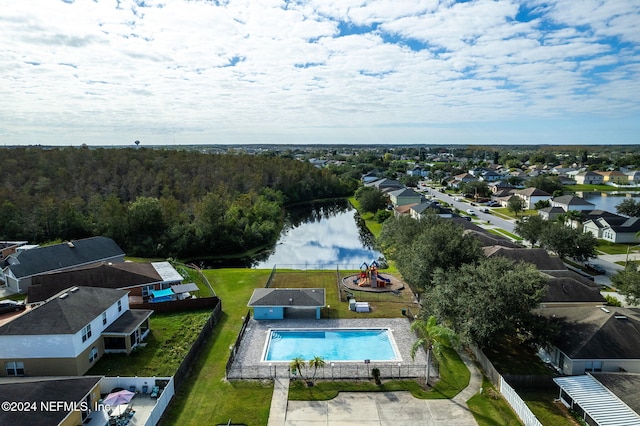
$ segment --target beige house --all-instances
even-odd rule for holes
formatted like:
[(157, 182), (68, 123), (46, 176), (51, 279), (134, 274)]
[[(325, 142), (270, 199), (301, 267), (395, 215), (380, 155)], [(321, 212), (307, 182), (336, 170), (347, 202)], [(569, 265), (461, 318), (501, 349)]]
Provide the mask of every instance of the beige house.
[(517, 191), (513, 195), (520, 197), (524, 201), (524, 205), (525, 209), (534, 209), (535, 204), (540, 201), (546, 201), (551, 199), (552, 195), (542, 190), (532, 187)]
[(145, 339), (149, 332), (149, 318), (154, 311), (148, 310), (129, 310), (128, 291), (90, 287), (73, 287), (28, 310), (0, 326), (0, 364), (3, 368), (0, 372), (0, 376), (70, 376), (83, 375), (106, 353), (129, 353)]
[(607, 184), (608, 183), (622, 184), (623, 185), (629, 183), (629, 177), (625, 174), (617, 170), (612, 171), (598, 171), (597, 173), (603, 176), (603, 183)]
[(603, 184), (604, 180), (604, 176), (598, 172), (590, 171), (584, 171), (576, 174), (575, 179), (577, 184), (595, 184), (593, 185)]

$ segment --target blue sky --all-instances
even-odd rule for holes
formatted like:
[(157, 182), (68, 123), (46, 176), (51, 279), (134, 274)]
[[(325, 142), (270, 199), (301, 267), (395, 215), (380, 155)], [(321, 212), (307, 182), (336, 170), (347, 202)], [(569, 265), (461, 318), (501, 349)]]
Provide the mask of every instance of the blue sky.
[(27, 0), (6, 3), (0, 11), (0, 145), (129, 145), (138, 139), (144, 144), (289, 143), (560, 144), (639, 144), (640, 127), (640, 3), (636, 0), (465, 1), (433, 0), (318, 0), (312, 1), (236, 0)]

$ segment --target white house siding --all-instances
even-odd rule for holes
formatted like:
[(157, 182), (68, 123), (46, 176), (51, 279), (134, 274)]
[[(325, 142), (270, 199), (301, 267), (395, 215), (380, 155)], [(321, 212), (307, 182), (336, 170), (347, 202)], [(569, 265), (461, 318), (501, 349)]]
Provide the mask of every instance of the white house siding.
[(101, 339), (102, 332), (129, 309), (127, 294), (120, 299), (122, 303), (122, 310), (118, 313), (117, 302), (107, 309), (107, 324), (103, 326), (101, 314), (90, 322), (91, 326), (91, 337), (82, 343), (82, 329), (74, 334), (38, 335), (0, 335), (0, 359), (56, 358), (74, 358), (94, 345), (97, 340)]

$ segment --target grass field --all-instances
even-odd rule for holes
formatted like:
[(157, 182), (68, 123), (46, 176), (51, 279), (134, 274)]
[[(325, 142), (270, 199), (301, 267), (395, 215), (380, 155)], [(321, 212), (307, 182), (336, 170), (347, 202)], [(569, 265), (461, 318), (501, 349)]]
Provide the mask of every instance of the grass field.
[(479, 426), (495, 426), (493, 425), (515, 426), (522, 425), (522, 423), (506, 401), (501, 397), (499, 393), (492, 385), (486, 377), (483, 376), (482, 393), (476, 395), (468, 401), (468, 405), (473, 415)]

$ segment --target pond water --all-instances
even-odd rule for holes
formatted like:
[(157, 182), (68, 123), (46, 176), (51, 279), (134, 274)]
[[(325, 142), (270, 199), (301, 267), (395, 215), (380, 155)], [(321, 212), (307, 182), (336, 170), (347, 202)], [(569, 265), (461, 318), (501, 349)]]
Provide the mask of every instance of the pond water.
[(625, 198), (633, 198), (636, 202), (640, 201), (640, 192), (630, 193), (595, 192), (578, 192), (575, 194), (596, 205), (595, 209), (599, 209), (614, 213), (617, 213), (616, 209), (616, 205), (620, 204)]
[(278, 241), (272, 250), (262, 255), (260, 259), (255, 260), (252, 266), (260, 269), (271, 268), (276, 264), (278, 268), (299, 269), (335, 269), (337, 265), (342, 269), (358, 269), (363, 262), (369, 263), (373, 260), (377, 260), (381, 255), (378, 251), (374, 250), (372, 244), (372, 236), (360, 221), (355, 209), (347, 201), (335, 201), (326, 203), (314, 203), (300, 208), (290, 209), (287, 213), (286, 223)]

